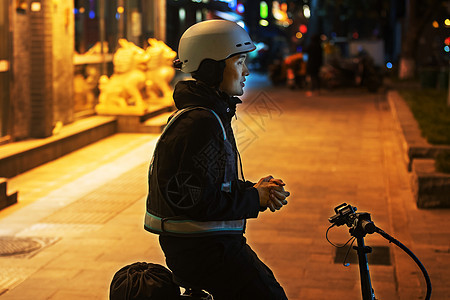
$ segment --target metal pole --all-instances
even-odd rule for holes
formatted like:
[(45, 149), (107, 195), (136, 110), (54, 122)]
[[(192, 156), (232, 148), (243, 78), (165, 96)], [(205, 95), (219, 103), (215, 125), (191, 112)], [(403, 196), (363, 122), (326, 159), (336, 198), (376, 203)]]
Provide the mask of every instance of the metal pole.
[(155, 25), (154, 23), (155, 28), (155, 32), (154, 37), (162, 41), (167, 42), (166, 39), (166, 1), (164, 0), (155, 0), (154, 2), (155, 18)]
[(368, 261), (367, 262), (366, 248), (364, 244), (364, 237), (357, 237), (357, 248), (356, 246), (358, 257), (360, 274), (361, 284), (361, 288), (363, 300), (373, 300), (375, 299), (373, 291), (371, 284)]

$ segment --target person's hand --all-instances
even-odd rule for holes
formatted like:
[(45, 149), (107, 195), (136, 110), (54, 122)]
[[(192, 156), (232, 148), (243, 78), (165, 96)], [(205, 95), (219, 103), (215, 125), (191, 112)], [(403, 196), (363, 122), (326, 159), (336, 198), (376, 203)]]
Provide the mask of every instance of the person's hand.
[(271, 176), (266, 176), (268, 177), (261, 178), (254, 186), (258, 191), (260, 203), (261, 208), (262, 207), (267, 207), (270, 200), (270, 190), (278, 185), (274, 182), (270, 182), (270, 180), (274, 178)]
[(280, 209), (283, 205), (287, 204), (286, 197), (288, 197), (290, 193), (284, 190), (285, 183), (280, 179), (274, 179), (271, 175), (266, 177), (262, 178), (253, 186), (258, 190), (260, 201), (260, 207), (267, 207), (273, 212)]
[(277, 186), (270, 189), (269, 201), (267, 205), (268, 208), (273, 212), (282, 208), (282, 206), (286, 205), (288, 203), (286, 199), (290, 194), (289, 192), (284, 190), (285, 183), (280, 179), (270, 179), (269, 183), (270, 182), (278, 184), (277, 185)]

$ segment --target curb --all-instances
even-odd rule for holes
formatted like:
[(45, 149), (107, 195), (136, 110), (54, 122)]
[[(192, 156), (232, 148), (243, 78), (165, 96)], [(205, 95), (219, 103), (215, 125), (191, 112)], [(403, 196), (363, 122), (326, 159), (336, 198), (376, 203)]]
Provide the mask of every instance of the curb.
[(417, 206), (420, 208), (450, 208), (450, 174), (446, 174), (436, 171), (434, 158), (443, 151), (450, 151), (450, 146), (442, 145), (430, 145), (421, 134), (421, 131), (412, 113), (404, 100), (397, 91), (388, 91), (387, 97), (392, 114), (395, 121), (402, 150), (405, 164), (408, 171), (411, 175), (410, 182)]

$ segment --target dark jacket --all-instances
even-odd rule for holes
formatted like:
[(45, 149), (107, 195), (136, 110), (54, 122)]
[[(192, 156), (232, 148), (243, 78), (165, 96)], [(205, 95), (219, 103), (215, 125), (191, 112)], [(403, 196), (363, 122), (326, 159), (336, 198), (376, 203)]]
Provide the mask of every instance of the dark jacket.
[[(211, 109), (219, 116), (224, 126), (228, 141), (233, 149), (233, 158), (228, 157), (225, 147), (223, 131), (220, 124), (214, 114), (206, 110), (193, 110), (185, 113), (178, 118), (159, 141), (156, 151), (157, 162), (153, 170), (156, 174), (158, 181), (158, 187), (153, 186), (149, 179), (149, 196), (147, 200), (147, 210), (151, 213), (158, 215), (162, 213), (169, 214), (160, 217), (180, 216), (197, 221), (237, 220), (257, 217), (260, 209), (258, 192), (249, 181), (245, 182), (239, 179), (237, 163), (239, 159), (235, 140), (231, 126), (231, 119), (235, 115), (236, 105), (241, 102), (237, 97), (230, 97), (211, 88), (197, 81), (182, 81), (177, 84), (174, 93), (175, 106), (180, 110), (189, 107), (203, 107)], [(230, 162), (234, 165), (232, 169), (234, 174), (225, 174), (226, 164)], [(224, 190), (222, 186), (226, 179), (231, 179), (231, 189)], [(164, 199), (160, 199), (151, 192), (158, 188)], [(166, 203), (155, 205), (149, 202), (162, 200)], [(157, 207), (156, 211), (151, 211), (151, 207)]]

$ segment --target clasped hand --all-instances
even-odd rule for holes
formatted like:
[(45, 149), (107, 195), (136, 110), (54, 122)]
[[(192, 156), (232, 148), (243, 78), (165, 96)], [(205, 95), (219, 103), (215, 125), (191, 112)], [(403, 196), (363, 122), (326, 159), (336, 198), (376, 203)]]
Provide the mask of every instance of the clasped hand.
[(271, 176), (266, 177), (262, 178), (253, 186), (258, 190), (260, 201), (260, 206), (269, 208), (273, 212), (280, 209), (288, 203), (286, 199), (290, 194), (289, 192), (284, 190), (285, 183), (280, 179), (275, 179)]

